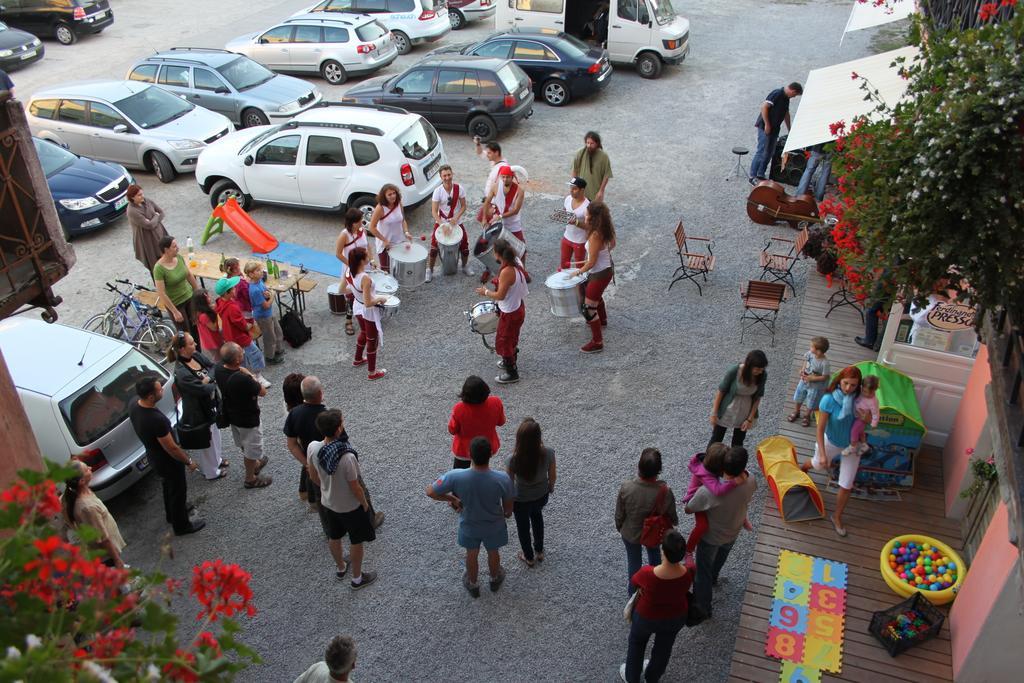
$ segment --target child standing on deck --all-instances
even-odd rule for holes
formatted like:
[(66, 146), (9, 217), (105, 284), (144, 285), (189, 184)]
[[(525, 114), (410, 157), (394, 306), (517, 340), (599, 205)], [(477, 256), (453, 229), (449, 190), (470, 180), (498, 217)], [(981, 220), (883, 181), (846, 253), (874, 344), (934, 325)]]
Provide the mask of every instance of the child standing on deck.
[(805, 427), (809, 426), (812, 414), (817, 410), (818, 404), (830, 378), (830, 365), (828, 360), (825, 356), (830, 346), (827, 338), (816, 336), (811, 339), (810, 347), (804, 357), (805, 361), (793, 399), (796, 405), (793, 413), (787, 417), (789, 422), (794, 422), (801, 417), (801, 408), (806, 405), (807, 411), (802, 420), (801, 424)]

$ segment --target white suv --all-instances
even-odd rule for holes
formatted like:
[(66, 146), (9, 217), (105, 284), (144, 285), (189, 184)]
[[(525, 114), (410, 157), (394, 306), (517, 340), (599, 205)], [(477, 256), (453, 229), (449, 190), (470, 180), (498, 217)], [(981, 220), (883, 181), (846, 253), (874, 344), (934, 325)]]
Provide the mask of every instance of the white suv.
[(243, 208), (249, 208), (254, 201), (327, 210), (357, 207), (369, 214), (374, 207), (376, 194), (384, 184), (392, 183), (401, 188), (404, 205), (414, 206), (428, 200), (440, 182), (437, 169), (446, 162), (443, 145), (433, 126), (425, 118), (396, 107), (323, 102), (281, 125), (253, 127), (229, 135), (204, 149), (197, 164), (196, 179), (214, 207), (233, 196)]
[(376, 19), (391, 32), (399, 54), (407, 54), (415, 44), (438, 41), (451, 31), (451, 23), (448, 15), (447, 0), (321, 0), (319, 2), (294, 15), (296, 17), (309, 13), (332, 13), (367, 14)]

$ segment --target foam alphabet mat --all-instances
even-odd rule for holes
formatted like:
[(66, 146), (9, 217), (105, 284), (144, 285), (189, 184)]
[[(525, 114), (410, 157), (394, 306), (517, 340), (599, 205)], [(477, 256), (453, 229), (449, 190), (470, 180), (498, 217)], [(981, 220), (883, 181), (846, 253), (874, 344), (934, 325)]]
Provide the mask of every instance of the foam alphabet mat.
[(780, 682), (785, 683), (815, 683), (820, 681), (821, 671), (840, 674), (845, 614), (845, 602), (848, 566), (843, 563), (783, 550), (780, 552), (771, 613), (765, 648), (766, 656), (782, 660)]

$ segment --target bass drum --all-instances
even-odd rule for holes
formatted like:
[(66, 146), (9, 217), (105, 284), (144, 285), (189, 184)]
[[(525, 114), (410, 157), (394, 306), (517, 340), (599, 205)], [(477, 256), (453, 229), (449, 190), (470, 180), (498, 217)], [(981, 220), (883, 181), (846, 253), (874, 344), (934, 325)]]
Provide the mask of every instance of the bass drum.
[(347, 315), (347, 303), (346, 298), (341, 288), (340, 283), (336, 282), (328, 286), (327, 291), (329, 307), (330, 312), (335, 315)]
[(467, 314), (472, 332), (482, 335), (492, 334), (496, 333), (498, 325), (498, 308), (496, 303), (492, 301), (486, 301), (475, 304)]
[(422, 245), (409, 242), (393, 245), (388, 251), (389, 258), (391, 263), (391, 274), (398, 282), (401, 287), (414, 288), (424, 284), (426, 280), (426, 269), (428, 250)]

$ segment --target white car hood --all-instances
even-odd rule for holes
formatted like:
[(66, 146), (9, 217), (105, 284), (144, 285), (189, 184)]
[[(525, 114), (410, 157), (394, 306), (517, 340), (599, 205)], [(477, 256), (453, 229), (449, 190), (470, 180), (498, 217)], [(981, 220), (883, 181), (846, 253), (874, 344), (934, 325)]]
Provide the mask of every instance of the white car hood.
[(157, 135), (171, 139), (192, 139), (203, 141), (221, 132), (226, 128), (230, 129), (232, 125), (227, 117), (198, 106), (196, 106), (193, 110), (181, 117), (156, 128), (144, 129), (149, 135)]

